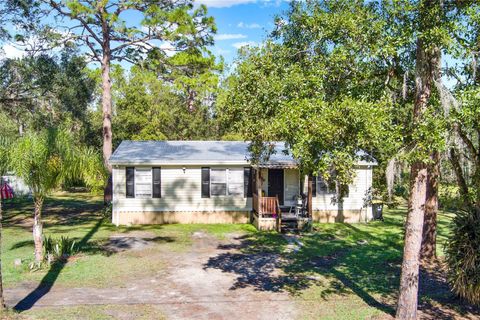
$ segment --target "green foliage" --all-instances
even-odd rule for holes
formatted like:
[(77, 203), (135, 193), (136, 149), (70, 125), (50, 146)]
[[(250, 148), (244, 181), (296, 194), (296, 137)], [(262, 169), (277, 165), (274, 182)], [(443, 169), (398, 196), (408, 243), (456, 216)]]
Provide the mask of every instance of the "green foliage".
[(189, 110), (183, 93), (163, 80), (158, 78), (155, 73), (138, 67), (132, 67), (128, 76), (121, 70), (115, 70), (113, 80), (116, 85), (113, 95), (116, 105), (116, 117), (112, 120), (115, 128), (115, 146), (123, 140), (184, 140), (188, 139), (199, 140), (214, 136), (216, 127), (215, 123), (208, 106), (196, 103), (194, 110)]
[(67, 49), (62, 51), (57, 55), (43, 53), (35, 56), (27, 56), (21, 59), (5, 59), (0, 61), (0, 120), (6, 117), (7, 121), (1, 123), (2, 132), (21, 135), (24, 130), (40, 130), (49, 126), (57, 126), (61, 124), (79, 134), (83, 131), (90, 130), (88, 119), (88, 106), (93, 98), (94, 82), (86, 71), (86, 60), (73, 50)]
[(78, 246), (75, 240), (72, 239), (67, 236), (62, 236), (59, 238), (53, 238), (49, 236), (44, 238), (43, 243), (43, 248), (44, 258), (49, 264), (58, 261), (66, 260), (70, 256), (75, 255), (78, 251)]
[(461, 211), (454, 217), (451, 235), (448, 240), (446, 250), (446, 258), (449, 268), (448, 279), (454, 292), (461, 297), (474, 304), (480, 305), (480, 217), (477, 213)]
[[(155, 53), (159, 61), (166, 61), (168, 50), (183, 51), (192, 48), (208, 46), (213, 43), (212, 35), (216, 30), (213, 18), (208, 16), (206, 7), (202, 5), (194, 7), (192, 0), (168, 1), (125, 1), (121, 0), (111, 1), (96, 0), (92, 1), (82, 1), (78, 0), (62, 1), (56, 0), (48, 1), (38, 0), (38, 2), (46, 4), (44, 13), (53, 15), (60, 20), (68, 20), (68, 27), (57, 24), (57, 32), (65, 31), (77, 35), (72, 40), (90, 49), (89, 55), (94, 59), (103, 64), (105, 55), (109, 61), (122, 60), (141, 64), (147, 54)], [(170, 44), (171, 48), (166, 48), (152, 43), (156, 41), (162, 41)], [(130, 18), (134, 20), (133, 24), (125, 19), (127, 11)], [(71, 28), (72, 24), (79, 28)]]
[(359, 157), (358, 150), (371, 151), (394, 142), (397, 132), (391, 118), (393, 105), (385, 96), (373, 99), (364, 94), (354, 97), (348, 93), (348, 87), (330, 96), (326, 87), (332, 85), (325, 80), (323, 64), (330, 56), (319, 56), (316, 62), (290, 59), (292, 52), (290, 48), (272, 43), (266, 43), (264, 47), (248, 52), (244, 52), (235, 72), (225, 83), (226, 88), (219, 101), (219, 117), (225, 127), (234, 126), (246, 139), (253, 141), (251, 148), (255, 162), (269, 156), (269, 149), (265, 142), (279, 140), (285, 140), (289, 145), (294, 157), (300, 160), (301, 167), (306, 172), (318, 172), (326, 179), (335, 170), (338, 180), (342, 183), (348, 184), (353, 177), (353, 166)]
[(69, 179), (79, 178), (84, 180), (89, 187), (97, 188), (99, 183), (103, 184), (105, 174), (101, 165), (98, 154), (91, 149), (85, 148), (75, 142), (73, 135), (66, 130), (62, 129), (46, 129), (37, 133), (33, 132), (29, 132), (15, 141), (9, 151), (8, 158), (9, 167), (17, 176), (21, 177), (24, 181), (32, 190), (35, 197), (44, 197), (60, 186), (61, 183)]

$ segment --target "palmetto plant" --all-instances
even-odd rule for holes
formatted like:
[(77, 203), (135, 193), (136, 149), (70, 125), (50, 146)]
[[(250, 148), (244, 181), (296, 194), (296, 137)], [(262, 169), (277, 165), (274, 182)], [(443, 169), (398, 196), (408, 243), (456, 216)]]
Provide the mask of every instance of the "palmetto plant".
[(471, 303), (480, 305), (480, 214), (477, 212), (467, 212), (463, 211), (458, 213), (453, 220), (452, 232), (447, 244), (446, 251), (446, 260), (449, 266), (448, 279), (454, 292)]
[(76, 253), (78, 248), (76, 241), (65, 236), (61, 236), (60, 239), (49, 236), (45, 238), (43, 243), (44, 257), (48, 262), (52, 262), (60, 260), (63, 260)]
[(40, 264), (43, 260), (43, 235), (41, 215), (45, 197), (68, 179), (79, 178), (83, 180), (91, 187), (95, 187), (104, 182), (104, 170), (98, 155), (90, 149), (85, 148), (75, 142), (74, 138), (69, 131), (61, 129), (46, 129), (40, 132), (30, 132), (18, 139), (8, 152), (10, 168), (32, 189), (34, 205), (34, 218), (33, 233), (35, 252), (35, 263)]

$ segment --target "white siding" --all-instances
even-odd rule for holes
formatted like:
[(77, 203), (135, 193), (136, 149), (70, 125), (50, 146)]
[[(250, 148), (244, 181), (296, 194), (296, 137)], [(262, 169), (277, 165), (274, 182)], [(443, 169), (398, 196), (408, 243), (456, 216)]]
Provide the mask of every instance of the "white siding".
[[(126, 198), (126, 186), (125, 167), (113, 167), (113, 212), (122, 212), (175, 211), (250, 211), (252, 207), (251, 198), (244, 198), (243, 194), (234, 196), (212, 196), (208, 198), (201, 198), (201, 166), (186, 166), (184, 172), (183, 167), (167, 166), (161, 166), (161, 198), (153, 199)], [(372, 183), (372, 167), (357, 167), (355, 180), (349, 187), (349, 196), (344, 199), (342, 209), (335, 201), (335, 194), (323, 194), (317, 189), (317, 196), (312, 198), (312, 206), (314, 211), (337, 210), (364, 210), (368, 220), (372, 214), (370, 205), (365, 209), (365, 200)], [(285, 205), (294, 205), (293, 198), (300, 193), (299, 178), (298, 170), (286, 169), (284, 177), (285, 187)], [(261, 174), (263, 178), (262, 189), (267, 195), (268, 177), (268, 169), (262, 169)], [(210, 168), (226, 168), (220, 166)], [(244, 168), (239, 166), (231, 168)], [(304, 187), (305, 193), (308, 188)]]
[(348, 197), (345, 197), (343, 203), (343, 208), (339, 208), (339, 204), (335, 200), (335, 194), (322, 193), (317, 187), (317, 196), (312, 198), (312, 204), (313, 210), (337, 210), (341, 209), (346, 210), (359, 210), (365, 207), (366, 199), (372, 183), (372, 169), (368, 167), (358, 167), (356, 170), (356, 175), (352, 184), (349, 185), (349, 193)]
[[(126, 198), (126, 188), (125, 167), (117, 167), (113, 168), (113, 211), (117, 212), (126, 211), (130, 212), (143, 211), (247, 211), (251, 210), (251, 198), (244, 198), (243, 194), (234, 196), (213, 196), (206, 198), (201, 197), (201, 166), (186, 166), (184, 172), (182, 167), (162, 166), (161, 171), (161, 198), (137, 199), (139, 198)], [(210, 168), (221, 168), (223, 167), (212, 167)], [(244, 168), (240, 166), (236, 168)]]

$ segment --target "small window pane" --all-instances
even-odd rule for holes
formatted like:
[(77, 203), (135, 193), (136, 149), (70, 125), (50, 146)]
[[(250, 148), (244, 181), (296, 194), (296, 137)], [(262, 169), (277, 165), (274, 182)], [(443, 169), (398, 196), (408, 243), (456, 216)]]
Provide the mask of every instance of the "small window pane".
[(324, 179), (320, 176), (318, 176), (317, 179), (317, 192), (322, 193), (328, 193), (328, 186)]
[(152, 196), (152, 172), (150, 168), (146, 169), (136, 169), (135, 172), (135, 197), (140, 198), (151, 198)]
[(244, 174), (243, 169), (229, 169), (228, 180), (228, 194), (231, 195), (243, 195), (244, 191)]
[(210, 171), (211, 195), (216, 196), (222, 196), (226, 195), (227, 189), (227, 180), (226, 169), (211, 169)]
[(223, 184), (219, 183), (211, 183), (211, 194), (215, 196), (227, 195), (226, 194), (226, 185), (224, 182)]
[(226, 183), (226, 169), (211, 169), (211, 183)]

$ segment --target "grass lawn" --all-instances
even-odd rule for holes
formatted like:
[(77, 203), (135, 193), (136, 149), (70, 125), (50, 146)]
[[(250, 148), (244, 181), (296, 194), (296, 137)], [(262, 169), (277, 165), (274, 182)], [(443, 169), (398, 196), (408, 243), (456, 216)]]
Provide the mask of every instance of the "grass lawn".
[[(135, 278), (161, 271), (165, 262), (160, 259), (167, 252), (184, 252), (192, 247), (192, 234), (200, 230), (223, 240), (228, 233), (245, 234), (244, 245), (238, 251), (245, 256), (272, 254), (280, 259), (276, 266), (280, 271), (279, 275), (267, 275), (256, 279), (250, 285), (257, 286), (259, 290), (286, 290), (290, 293), (302, 319), (362, 319), (388, 316), (394, 312), (402, 256), (404, 209), (387, 210), (384, 222), (373, 222), (366, 224), (314, 224), (314, 231), (299, 238), (301, 245), (296, 253), (289, 251), (287, 241), (279, 234), (258, 232), (250, 225), (235, 224), (215, 225), (167, 225), (116, 227), (101, 215), (102, 199), (85, 194), (73, 194), (61, 193), (47, 200), (44, 212), (44, 234), (56, 237), (65, 235), (75, 239), (81, 246), (80, 252), (67, 263), (47, 270), (30, 271), (28, 265), (33, 259), (33, 246), (31, 229), (32, 203), (24, 199), (5, 204), (2, 261), (4, 284), (8, 289), (29, 282), (55, 283), (55, 286), (104, 288), (121, 285), (131, 275), (128, 270), (136, 270)], [(130, 306), (124, 310), (115, 306), (101, 305), (84, 307), (43, 308), (30, 310), (19, 315), (12, 313), (11, 317), (50, 319), (81, 318), (103, 319), (116, 318), (119, 312), (128, 312), (132, 318), (163, 318), (161, 310), (155, 306)], [(462, 315), (467, 315), (466, 307), (454, 299), (445, 288), (431, 273), (425, 272), (422, 276), (421, 303), (426, 309), (425, 313), (435, 317), (435, 313), (447, 309)], [(111, 254), (104, 248), (111, 235), (136, 232), (154, 235), (155, 245), (147, 248), (147, 252), (128, 251)], [(438, 233), (438, 255), (443, 256), (443, 248), (452, 214), (443, 212), (439, 214)], [(23, 259), (22, 267), (14, 267), (14, 259)], [(268, 288), (268, 283), (276, 283), (276, 289)]]
[[(72, 263), (63, 266), (60, 274), (43, 270), (31, 272), (28, 267), (33, 260), (33, 243), (31, 230), (33, 207), (30, 200), (20, 200), (4, 205), (4, 228), (2, 252), (2, 260), (4, 284), (6, 287), (13, 286), (22, 281), (38, 281), (53, 282), (57, 285), (76, 286), (90, 286), (103, 287), (121, 284), (125, 276), (125, 270), (141, 270), (137, 275), (142, 276), (141, 272), (147, 274), (162, 267), (162, 261), (154, 259), (155, 253), (138, 255), (134, 252), (127, 252), (113, 255), (104, 250), (103, 246), (113, 234), (139, 231), (152, 233), (157, 236), (154, 240), (159, 243), (165, 243), (158, 249), (173, 251), (181, 251), (189, 248), (191, 241), (190, 235), (196, 231), (201, 230), (222, 238), (225, 233), (255, 230), (251, 225), (161, 225), (121, 227), (112, 225), (109, 218), (103, 218), (101, 211), (103, 199), (85, 194), (69, 194), (63, 193), (47, 200), (43, 216), (45, 236), (51, 236), (56, 238), (67, 236), (75, 240), (81, 247), (80, 253), (73, 259)], [(23, 259), (22, 267), (14, 267), (14, 259)]]

